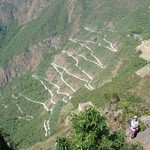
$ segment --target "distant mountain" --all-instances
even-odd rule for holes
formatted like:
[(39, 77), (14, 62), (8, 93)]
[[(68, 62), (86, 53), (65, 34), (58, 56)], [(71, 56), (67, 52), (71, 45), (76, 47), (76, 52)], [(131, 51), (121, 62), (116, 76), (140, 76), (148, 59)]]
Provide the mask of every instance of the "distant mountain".
[[(76, 108), (80, 102), (92, 101), (98, 107), (103, 106), (117, 93), (122, 100), (133, 102), (133, 103), (140, 102), (148, 104), (150, 99), (149, 68), (149, 61), (139, 57), (143, 51), (136, 48), (144, 42), (146, 43), (150, 37), (149, 16), (150, 8), (148, 0), (143, 1), (139, 0), (134, 1), (126, 0), (119, 1), (117, 0), (82, 0), (78, 1), (74, 0), (4, 0), (0, 2), (0, 97), (0, 126), (10, 134), (10, 138), (17, 146), (17, 148), (26, 148), (49, 137), (65, 124), (65, 120), (72, 110)], [(145, 44), (149, 49), (149, 43)], [(140, 70), (145, 67), (144, 72)]]

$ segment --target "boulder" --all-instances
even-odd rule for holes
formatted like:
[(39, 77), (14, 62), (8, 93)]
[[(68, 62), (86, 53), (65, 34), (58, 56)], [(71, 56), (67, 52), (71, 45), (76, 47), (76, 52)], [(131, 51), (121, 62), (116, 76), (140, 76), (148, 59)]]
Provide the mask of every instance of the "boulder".
[(148, 128), (150, 128), (150, 116), (143, 116), (139, 118), (142, 123)]
[(150, 141), (149, 143), (150, 139), (150, 128), (147, 129), (142, 132), (138, 133), (136, 137), (133, 141), (135, 142), (139, 142), (143, 145), (145, 150), (150, 150)]

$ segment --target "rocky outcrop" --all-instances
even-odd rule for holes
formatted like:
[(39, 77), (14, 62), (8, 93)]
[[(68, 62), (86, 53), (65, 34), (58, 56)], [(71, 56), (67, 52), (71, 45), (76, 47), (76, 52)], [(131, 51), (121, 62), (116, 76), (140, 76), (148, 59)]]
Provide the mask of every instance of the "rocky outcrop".
[(3, 85), (3, 83), (7, 82), (7, 75), (6, 77), (5, 69), (2, 67), (0, 67), (0, 85)]
[[(17, 10), (15, 7), (14, 8), (12, 4), (11, 6), (7, 4), (6, 4), (4, 0), (2, 1), (4, 2), (0, 2), (0, 7), (1, 5), (0, 10), (0, 19), (4, 24), (8, 24), (14, 19), (15, 15), (15, 13), (16, 15), (18, 11)], [(6, 6), (8, 5), (9, 7)]]
[(29, 47), (28, 51), (22, 52), (21, 54), (14, 56), (12, 60), (11, 59), (5, 67), (0, 67), (0, 85), (4, 85), (7, 82), (11, 81), (12, 78), (20, 76), (23, 74), (24, 74), (29, 71), (35, 71), (36, 69), (43, 60), (43, 54), (42, 52), (38, 47), (34, 46), (30, 48)]
[(0, 8), (0, 20), (7, 24), (8, 23), (13, 19), (18, 19), (21, 24), (24, 24), (31, 20), (36, 18), (37, 14), (45, 7), (49, 6), (50, 5), (52, 0), (21, 0), (23, 1), (17, 0), (2, 0), (4, 1), (0, 2), (1, 7)]
[(150, 116), (142, 116), (141, 118), (140, 116), (140, 121), (148, 128), (150, 128)]
[(136, 49), (137, 51), (141, 51), (141, 53), (140, 57), (147, 61), (150, 61), (150, 39), (146, 41), (142, 41), (142, 44), (137, 47)]
[(0, 66), (0, 86), (4, 85), (7, 82), (11, 81), (13, 77), (18, 77), (28, 72), (32, 72), (36, 70), (39, 65), (40, 65), (43, 60), (44, 62), (44, 57), (49, 53), (51, 52), (51, 47), (55, 47), (55, 49), (59, 48), (60, 46), (60, 41), (61, 43), (60, 37), (51, 37), (43, 40), (38, 43), (37, 44), (30, 47), (25, 51), (21, 52), (19, 55), (15, 55), (12, 59), (12, 60), (9, 61), (5, 67)]
[(19, 12), (21, 12), (20, 16), (19, 14), (18, 17), (18, 18), (21, 24), (22, 22), (23, 24), (26, 23), (31, 20), (36, 18), (38, 13), (45, 7), (49, 6), (50, 5), (52, 0), (34, 0), (26, 1), (28, 0), (23, 0), (21, 4), (18, 6)]
[(150, 141), (149, 143), (150, 137), (150, 128), (147, 129), (142, 132), (138, 133), (136, 138), (135, 138), (133, 142), (139, 142), (143, 145), (145, 150), (150, 150)]

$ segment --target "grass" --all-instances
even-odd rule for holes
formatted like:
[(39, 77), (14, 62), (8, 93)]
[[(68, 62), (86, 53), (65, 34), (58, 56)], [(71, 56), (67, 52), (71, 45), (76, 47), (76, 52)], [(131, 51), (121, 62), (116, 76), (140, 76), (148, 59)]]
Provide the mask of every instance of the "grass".
[[(128, 38), (122, 38), (122, 39), (120, 42), (125, 45), (123, 45), (123, 49), (117, 54), (111, 58), (111, 64), (108, 64), (108, 65), (107, 69), (100, 72), (97, 76), (95, 80), (95, 83), (97, 83), (101, 84), (104, 80), (105, 79), (110, 76), (112, 70), (113, 70), (115, 62), (116, 62), (121, 58), (123, 62), (123, 63), (120, 69), (118, 70), (117, 75), (117, 76), (112, 79), (112, 82), (108, 83), (104, 86), (99, 88), (92, 92), (88, 92), (88, 90), (84, 89), (84, 88), (75, 93), (74, 98), (73, 96), (72, 102), (76, 109), (78, 107), (78, 103), (81, 102), (92, 101), (95, 105), (100, 107), (104, 105), (106, 102), (104, 97), (104, 93), (118, 93), (122, 98), (124, 97), (124, 93), (128, 90), (135, 87), (140, 80), (140, 76), (139, 78), (136, 74), (135, 76), (135, 71), (136, 71), (145, 65), (146, 63), (147, 62), (140, 58), (139, 59), (139, 55), (134, 49), (139, 42), (132, 38), (126, 39)], [(128, 50), (129, 48), (130, 50), (130, 51)]]
[[(54, 60), (54, 56), (59, 54), (63, 50), (74, 49), (77, 54), (83, 53), (90, 54), (86, 48), (81, 48), (79, 44), (75, 44), (67, 40), (71, 34), (70, 31), (72, 27), (77, 20), (74, 18), (79, 18), (78, 23), (79, 23), (80, 31), (73, 37), (82, 40), (94, 40), (101, 43), (103, 47), (99, 47), (98, 45), (90, 44), (85, 43), (93, 50), (94, 54), (108, 67), (104, 70), (80, 58), (79, 66), (84, 70), (91, 73), (95, 76), (92, 84), (96, 85), (97, 88), (93, 91), (88, 91), (84, 86), (83, 82), (79, 83), (80, 87), (77, 92), (73, 94), (71, 101), (72, 105), (71, 104), (72, 109), (76, 109), (81, 102), (92, 101), (97, 107), (103, 107), (108, 101), (105, 96), (107, 95), (113, 95), (113, 93), (117, 93), (122, 100), (134, 103), (143, 101), (138, 96), (145, 95), (150, 96), (146, 92), (149, 88), (148, 84), (149, 76), (142, 79), (135, 74), (135, 72), (147, 63), (139, 57), (139, 53), (135, 52), (135, 47), (141, 42), (133, 38), (133, 32), (142, 35), (145, 39), (149, 38), (149, 28), (148, 24), (149, 20), (148, 11), (146, 13), (148, 0), (145, 1), (139, 0), (130, 3), (125, 1), (121, 2), (114, 0), (111, 1), (97, 0), (93, 2), (88, 0), (77, 1), (75, 7), (72, 22), (68, 23), (67, 8), (66, 0), (56, 0), (51, 7), (43, 9), (43, 10), (37, 19), (33, 20), (23, 27), (18, 24), (17, 20), (15, 20), (7, 27), (6, 36), (2, 44), (0, 59), (0, 64), (6, 67), (8, 61), (12, 59), (12, 57), (27, 49), (34, 44), (48, 37), (54, 37), (61, 36), (61, 47), (57, 49), (53, 48), (48, 52), (47, 48), (44, 49), (44, 60), (40, 65), (35, 72), (31, 73), (29, 72), (19, 77), (12, 79), (12, 81), (2, 88), (0, 88), (0, 94), (1, 104), (8, 105), (8, 109), (2, 108), (0, 113), (3, 117), (0, 121), (0, 128), (3, 127), (10, 136), (13, 142), (16, 144), (17, 148), (23, 148), (33, 144), (39, 141), (45, 140), (43, 125), (44, 119), (50, 119), (51, 134), (55, 133), (59, 127), (58, 121), (60, 112), (64, 105), (61, 100), (55, 107), (52, 116), (44, 110), (43, 106), (26, 101), (23, 97), (17, 96), (20, 93), (36, 101), (44, 102), (50, 99), (50, 94), (45, 90), (43, 85), (32, 77), (32, 73), (44, 77), (48, 69), (52, 74), (53, 70), (51, 64)], [(33, 115), (35, 119), (29, 122), (22, 120), (18, 120), (17, 116), (21, 114), (16, 106), (16, 102), (23, 110), (27, 114)], [(117, 42), (119, 49), (117, 53), (110, 52), (108, 49), (104, 48), (106, 45), (103, 40), (106, 34), (106, 39), (113, 43)], [(112, 82), (107, 83), (101, 87), (102, 83), (106, 80), (110, 79), (112, 75), (112, 71), (115, 70), (117, 62), (121, 60), (122, 64)], [(136, 89), (138, 84), (140, 84), (144, 82), (144, 90), (138, 95), (135, 91), (134, 95), (128, 91), (131, 89)], [(67, 67), (73, 69), (75, 71), (79, 71), (75, 65), (76, 62), (71, 58), (67, 58)], [(102, 31), (103, 34), (92, 33), (84, 29), (84, 27), (90, 27)], [(66, 74), (63, 77), (73, 84), (78, 84), (77, 80)], [(108, 24), (112, 22), (115, 32), (111, 32)], [(59, 75), (54, 78), (54, 83), (60, 80), (60, 76)], [(19, 97), (16, 101), (12, 98), (12, 94)], [(52, 87), (48, 82), (42, 81), (50, 88)], [(90, 55), (87, 58), (94, 60)], [(60, 88), (65, 89), (64, 84)], [(126, 36), (130, 34), (130, 38)]]
[[(40, 81), (35, 80), (29, 75), (30, 76), (26, 76), (19, 78), (21, 79), (16, 79), (10, 84), (5, 87), (1, 94), (1, 103), (4, 103), (9, 108), (7, 109), (2, 108), (1, 113), (3, 114), (3, 118), (7, 118), (7, 120), (3, 121), (2, 119), (0, 122), (0, 127), (4, 127), (5, 129), (4, 131), (9, 134), (10, 134), (10, 139), (14, 142), (16, 147), (25, 147), (28, 145), (32, 145), (32, 144), (45, 139), (43, 125), (44, 119), (50, 119), (51, 133), (51, 135), (55, 133), (58, 127), (58, 126), (57, 122), (59, 117), (59, 113), (62, 107), (63, 103), (61, 102), (57, 103), (53, 111), (53, 114), (51, 115), (44, 110), (43, 106), (29, 102), (24, 98), (19, 96), (20, 91), (24, 95), (36, 101), (40, 101), (45, 102), (48, 98), (48, 92), (44, 90), (43, 84), (42, 86), (39, 82)], [(23, 117), (25, 115), (31, 115), (35, 118), (38, 118), (30, 121), (23, 120), (19, 120), (17, 116), (21, 116)], [(17, 104), (18, 104), (22, 110), (24, 114), (21, 114), (16, 105)], [(15, 94), (14, 95), (19, 98), (16, 100), (12, 98), (11, 94)], [(25, 79), (26, 78), (25, 82), (21, 81)], [(54, 125), (55, 123), (55, 127), (51, 127)], [(29, 129), (25, 132), (23, 132), (27, 129)]]
[[(0, 64), (2, 65), (6, 65), (6, 62), (11, 59), (14, 55), (19, 53), (35, 43), (47, 37), (58, 35), (62, 35), (67, 29), (67, 19), (66, 10), (64, 6), (64, 1), (56, 1), (58, 2), (54, 2), (53, 6), (51, 6), (42, 11), (40, 19), (38, 18), (30, 22), (24, 27), (18, 27), (18, 25), (14, 25), (15, 23), (11, 25), (7, 33), (6, 38), (6, 43), (4, 40), (5, 45), (3, 45), (3, 49), (1, 49)], [(6, 50), (8, 52), (6, 56), (5, 54)], [(13, 35), (13, 39), (12, 37)]]

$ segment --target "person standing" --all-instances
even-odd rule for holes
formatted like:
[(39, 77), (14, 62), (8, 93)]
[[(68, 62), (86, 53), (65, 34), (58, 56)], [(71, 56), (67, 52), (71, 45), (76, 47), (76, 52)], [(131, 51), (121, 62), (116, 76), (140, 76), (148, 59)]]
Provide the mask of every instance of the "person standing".
[(135, 133), (139, 130), (139, 125), (138, 121), (137, 116), (134, 116), (132, 120), (131, 120), (130, 133), (130, 139), (134, 138), (135, 137)]

